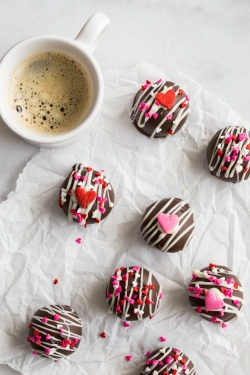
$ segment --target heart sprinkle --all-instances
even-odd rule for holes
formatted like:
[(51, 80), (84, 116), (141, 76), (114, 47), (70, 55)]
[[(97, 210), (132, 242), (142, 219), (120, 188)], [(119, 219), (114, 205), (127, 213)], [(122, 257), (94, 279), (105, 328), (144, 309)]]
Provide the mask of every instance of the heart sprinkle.
[(106, 338), (106, 336), (105, 332), (103, 332), (99, 335), (101, 336), (99, 337)]

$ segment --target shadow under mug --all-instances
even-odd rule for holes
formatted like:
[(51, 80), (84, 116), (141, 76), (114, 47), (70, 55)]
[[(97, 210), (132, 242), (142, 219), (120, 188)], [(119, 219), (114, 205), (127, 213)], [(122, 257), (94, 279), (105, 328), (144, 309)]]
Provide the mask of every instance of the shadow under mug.
[[(69, 38), (51, 35), (44, 35), (31, 37), (20, 42), (14, 46), (5, 54), (0, 63), (0, 115), (8, 127), (18, 135), (30, 143), (34, 144), (41, 147), (60, 147), (71, 143), (81, 133), (88, 132), (92, 125), (97, 119), (101, 109), (103, 100), (104, 85), (102, 74), (98, 65), (92, 54), (99, 43), (104, 31), (110, 22), (107, 16), (99, 12), (92, 15), (74, 40)], [(77, 60), (87, 73), (91, 85), (92, 93), (92, 100), (89, 111), (82, 121), (74, 128), (64, 133), (52, 135), (41, 134), (30, 130), (17, 121), (8, 95), (11, 77), (16, 67), (28, 57), (34, 54), (45, 51), (49, 51), (60, 52), (70, 56)]]

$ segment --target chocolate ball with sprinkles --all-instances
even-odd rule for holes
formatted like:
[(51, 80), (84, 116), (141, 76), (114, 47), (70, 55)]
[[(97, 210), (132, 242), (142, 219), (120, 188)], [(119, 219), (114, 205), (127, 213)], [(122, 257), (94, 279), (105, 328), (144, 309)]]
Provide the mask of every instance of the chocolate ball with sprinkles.
[(85, 166), (80, 163), (78, 163), (73, 166), (71, 173), (62, 185), (60, 190), (59, 205), (68, 217), (69, 220), (76, 222), (80, 225), (86, 227), (87, 224), (98, 223), (102, 220), (105, 219), (112, 209), (114, 202), (114, 198), (115, 196), (114, 191), (108, 179), (104, 175), (104, 169), (99, 172), (90, 167)]
[(162, 296), (162, 289), (152, 272), (139, 266), (134, 266), (130, 267), (119, 267), (111, 278), (106, 290), (106, 296), (109, 307), (109, 312), (115, 314), (124, 321), (132, 321), (141, 320), (150, 317), (151, 320), (159, 307)]
[(190, 110), (189, 107), (189, 97), (180, 86), (172, 82), (166, 81), (159, 79), (157, 82), (153, 83), (147, 80), (145, 84), (143, 84), (135, 96), (130, 114), (130, 117), (135, 127), (143, 134), (152, 138), (165, 138), (170, 136), (179, 131), (186, 121)]
[(227, 322), (240, 315), (240, 311), (243, 301), (243, 295), (241, 283), (228, 267), (212, 264), (209, 265), (209, 266), (201, 270), (193, 269), (193, 276), (189, 286), (189, 300), (193, 309), (203, 318), (213, 323), (221, 324), (222, 328), (227, 328)]
[(171, 253), (180, 251), (187, 247), (193, 236), (194, 228), (193, 212), (188, 203), (178, 198), (166, 198), (161, 200), (160, 200), (153, 203), (147, 208), (143, 215), (140, 226), (142, 236), (149, 245), (158, 249), (164, 252), (169, 252)]
[(82, 323), (78, 315), (70, 306), (62, 305), (49, 305), (38, 310), (34, 315), (29, 325), (29, 335), (26, 340), (31, 344), (33, 351), (33, 355), (37, 354), (41, 356), (55, 360), (69, 356), (76, 351), (80, 343), (82, 335)]
[(250, 175), (250, 132), (246, 128), (238, 126), (229, 126), (222, 129), (216, 133), (210, 142), (207, 149), (207, 158), (209, 169), (211, 174), (224, 181), (235, 183), (248, 179)]
[(167, 346), (156, 350), (149, 354), (146, 361), (143, 369), (140, 375), (196, 375), (196, 371), (192, 362), (182, 351)]

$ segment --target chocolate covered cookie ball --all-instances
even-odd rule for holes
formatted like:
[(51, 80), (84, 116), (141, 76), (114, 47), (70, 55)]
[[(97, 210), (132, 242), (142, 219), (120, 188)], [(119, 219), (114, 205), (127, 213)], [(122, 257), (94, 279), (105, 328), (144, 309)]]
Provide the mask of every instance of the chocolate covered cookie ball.
[(68, 217), (69, 220), (72, 220), (85, 227), (89, 224), (97, 223), (106, 218), (112, 209), (114, 202), (114, 197), (115, 195), (112, 187), (109, 181), (104, 175), (103, 169), (99, 172), (90, 167), (87, 167), (80, 163), (74, 165), (70, 174), (61, 187), (59, 201), (59, 205)]
[(140, 227), (142, 235), (145, 240), (149, 245), (158, 249), (164, 252), (175, 252), (183, 250), (189, 243), (193, 236), (194, 226), (193, 212), (187, 202), (177, 198), (166, 198), (153, 203), (147, 208), (143, 215)]
[(141, 320), (149, 317), (152, 318), (159, 307), (162, 296), (162, 289), (154, 275), (146, 269), (139, 266), (135, 266), (131, 267), (119, 267), (111, 278), (106, 290), (106, 296), (109, 307), (109, 312), (115, 314), (121, 319), (129, 321)]
[(55, 360), (68, 356), (76, 351), (80, 343), (82, 335), (82, 323), (78, 315), (70, 306), (62, 305), (51, 305), (39, 309), (34, 315), (29, 325), (29, 335), (27, 340), (31, 345), (33, 349), (33, 354), (35, 354)]
[(250, 132), (246, 128), (237, 126), (229, 126), (217, 132), (209, 143), (207, 150), (207, 159), (210, 172), (213, 175), (224, 181), (235, 183), (248, 179), (250, 174)]
[(137, 93), (134, 99), (130, 115), (130, 117), (135, 127), (143, 134), (152, 138), (165, 138), (170, 136), (179, 131), (186, 121), (189, 113), (189, 97), (180, 86), (174, 83), (160, 79), (157, 82), (153, 83), (147, 80), (146, 82)]
[(182, 351), (167, 346), (162, 348), (161, 348), (154, 351), (148, 356), (141, 374), (142, 375), (196, 375), (196, 371), (192, 362)]
[(212, 264), (209, 265), (209, 266), (201, 270), (193, 269), (193, 276), (189, 286), (189, 300), (193, 309), (203, 318), (214, 323), (221, 324), (224, 329), (227, 326), (225, 322), (227, 322), (239, 315), (243, 300), (242, 286), (239, 280), (228, 267)]

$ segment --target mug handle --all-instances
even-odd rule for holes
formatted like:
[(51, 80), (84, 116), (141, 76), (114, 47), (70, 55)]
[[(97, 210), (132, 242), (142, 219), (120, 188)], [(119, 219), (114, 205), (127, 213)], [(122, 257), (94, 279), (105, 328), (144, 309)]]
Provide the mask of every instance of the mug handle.
[(98, 45), (103, 35), (103, 34), (110, 22), (110, 19), (104, 14), (100, 12), (96, 12), (90, 17), (78, 34), (75, 39), (76, 41), (81, 43), (87, 48), (89, 52), (93, 53), (96, 48)]

